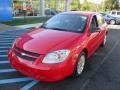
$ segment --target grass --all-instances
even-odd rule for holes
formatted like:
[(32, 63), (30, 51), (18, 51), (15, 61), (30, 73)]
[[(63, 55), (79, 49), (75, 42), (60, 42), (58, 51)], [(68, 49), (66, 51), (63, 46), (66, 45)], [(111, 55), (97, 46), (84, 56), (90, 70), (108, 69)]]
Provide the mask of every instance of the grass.
[(7, 25), (14, 26), (20, 25), (31, 24), (38, 23), (42, 23), (48, 20), (50, 18), (46, 17), (39, 17), (35, 18), (29, 18), (23, 19), (25, 18), (16, 19), (10, 20), (12, 21), (2, 22), (2, 23)]

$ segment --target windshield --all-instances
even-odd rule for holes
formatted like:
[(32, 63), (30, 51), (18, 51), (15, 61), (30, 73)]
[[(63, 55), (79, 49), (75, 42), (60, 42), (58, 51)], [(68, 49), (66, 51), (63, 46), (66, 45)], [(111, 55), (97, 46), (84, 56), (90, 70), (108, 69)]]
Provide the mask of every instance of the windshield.
[(44, 24), (41, 26), (44, 28), (55, 30), (65, 31), (76, 32), (83, 32), (84, 30), (84, 28), (86, 24), (87, 20), (87, 16), (83, 16), (79, 14), (60, 14), (58, 15), (57, 15), (53, 17)]

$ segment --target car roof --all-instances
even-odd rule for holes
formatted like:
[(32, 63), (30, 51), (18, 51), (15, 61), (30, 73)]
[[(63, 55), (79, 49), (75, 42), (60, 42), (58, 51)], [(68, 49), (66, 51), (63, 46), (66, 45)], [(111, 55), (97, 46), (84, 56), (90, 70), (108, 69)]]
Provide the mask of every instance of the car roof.
[(61, 14), (78, 14), (88, 16), (99, 14), (97, 12), (85, 11), (70, 11), (68, 12), (64, 12)]

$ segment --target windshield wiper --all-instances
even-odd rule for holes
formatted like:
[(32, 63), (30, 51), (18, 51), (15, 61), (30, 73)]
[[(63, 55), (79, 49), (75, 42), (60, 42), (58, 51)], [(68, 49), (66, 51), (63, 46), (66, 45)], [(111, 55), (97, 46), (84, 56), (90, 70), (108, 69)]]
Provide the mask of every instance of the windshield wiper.
[(47, 28), (49, 29), (62, 31), (68, 31), (70, 30), (59, 28)]
[(46, 28), (47, 27), (43, 25), (39, 26), (42, 28)]
[(73, 32), (80, 33), (82, 31), (71, 30), (59, 28), (50, 28), (43, 25), (42, 28), (54, 30), (65, 31), (69, 32)]
[(47, 29), (46, 24), (47, 23), (43, 23), (41, 26), (41, 28), (43, 28)]

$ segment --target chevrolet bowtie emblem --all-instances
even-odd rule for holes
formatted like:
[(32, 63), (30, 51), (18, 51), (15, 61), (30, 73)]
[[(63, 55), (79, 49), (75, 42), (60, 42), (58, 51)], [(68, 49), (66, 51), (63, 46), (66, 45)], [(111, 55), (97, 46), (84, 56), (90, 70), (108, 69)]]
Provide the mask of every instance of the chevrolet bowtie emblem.
[(23, 53), (21, 54), (24, 56), (27, 54)]

